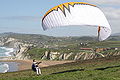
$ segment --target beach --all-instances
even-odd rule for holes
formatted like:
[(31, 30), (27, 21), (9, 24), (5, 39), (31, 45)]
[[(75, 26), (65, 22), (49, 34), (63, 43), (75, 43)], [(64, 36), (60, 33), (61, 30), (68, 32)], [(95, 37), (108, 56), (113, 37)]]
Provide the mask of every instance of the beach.
[[(0, 60), (0, 62), (14, 62), (18, 64), (18, 71), (21, 71), (21, 70), (28, 70), (28, 69), (31, 69), (31, 65), (32, 65), (32, 60)], [(48, 66), (57, 65), (57, 64), (64, 64), (64, 63), (69, 63), (74, 61), (41, 61), (42, 63), (39, 65), (40, 68), (42, 68), (42, 67), (48, 67)], [(40, 60), (38, 60), (38, 63)], [(37, 60), (36, 60), (37, 61)]]

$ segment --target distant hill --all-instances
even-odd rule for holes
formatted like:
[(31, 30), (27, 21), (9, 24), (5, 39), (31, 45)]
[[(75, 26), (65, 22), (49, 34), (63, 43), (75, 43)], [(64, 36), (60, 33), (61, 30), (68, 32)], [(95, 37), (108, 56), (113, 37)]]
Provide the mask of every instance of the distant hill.
[[(10, 37), (15, 38), (20, 40), (34, 43), (41, 44), (49, 44), (53, 43), (51, 44), (58, 43), (64, 43), (62, 42), (67, 43), (72, 42), (70, 43), (74, 42), (78, 42), (91, 41), (97, 41), (97, 37), (92, 36), (88, 36), (76, 37), (57, 37), (49, 36), (38, 34), (27, 34), (15, 33), (10, 32), (6, 33), (1, 33), (0, 36), (3, 37)], [(113, 41), (120, 41), (120, 33), (115, 33), (117, 34), (113, 34), (106, 40)]]
[(35, 43), (40, 44), (47, 44), (62, 43), (67, 43), (72, 42), (70, 43), (74, 42), (78, 42), (83, 41), (81, 42), (86, 41), (96, 41), (97, 38), (95, 37), (86, 36), (82, 37), (57, 37), (49, 36), (38, 34), (26, 34), (14, 33), (10, 32), (8, 33), (1, 33), (0, 36), (3, 37), (9, 37), (17, 39), (24, 41)]
[(120, 36), (120, 33), (115, 33), (110, 36)]
[(110, 41), (120, 41), (120, 33), (114, 33), (116, 34), (112, 34), (108, 39)]

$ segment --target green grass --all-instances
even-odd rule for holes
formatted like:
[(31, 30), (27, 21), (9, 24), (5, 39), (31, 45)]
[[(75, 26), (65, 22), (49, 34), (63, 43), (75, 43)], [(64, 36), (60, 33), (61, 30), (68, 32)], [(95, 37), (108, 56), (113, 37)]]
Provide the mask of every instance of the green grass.
[[(61, 44), (66, 46), (62, 47), (64, 46), (59, 46), (55, 48), (34, 48), (29, 50), (24, 54), (28, 56), (29, 55), (31, 59), (35, 58), (33, 59), (39, 59), (40, 60), (42, 56), (43, 56), (46, 51), (50, 52), (48, 51), (54, 52), (58, 52), (62, 54), (63, 53), (67, 53), (68, 54), (72, 52), (72, 53), (76, 54), (77, 53), (84, 52), (86, 51), (81, 50), (79, 49), (84, 47), (87, 48), (94, 48), (92, 49), (101, 48), (111, 48), (120, 47), (120, 41), (107, 41), (97, 42), (93, 41), (95, 42), (89, 41), (91, 42), (85, 42), (89, 44), (85, 46), (81, 46), (80, 43), (77, 42), (65, 44), (66, 43), (62, 44), (61, 42)], [(114, 50), (115, 51), (108, 50), (108, 52), (106, 51), (100, 52), (104, 54), (105, 53), (112, 52), (116, 51)], [(92, 53), (90, 52), (86, 52), (87, 53)], [(74, 58), (70, 58), (68, 59), (72, 59)]]
[(3, 74), (0, 74), (0, 80), (120, 80), (120, 56), (114, 56), (116, 57), (111, 57), (95, 59), (91, 60), (79, 61), (74, 62), (65, 64), (52, 66), (40, 69), (42, 70), (42, 74), (41, 76), (37, 76), (32, 70), (28, 70), (15, 72), (11, 72)]
[(42, 59), (40, 58), (44, 55), (45, 51), (49, 51), (49, 49), (43, 48), (35, 48), (28, 50), (25, 54), (25, 55), (29, 55), (31, 59)]

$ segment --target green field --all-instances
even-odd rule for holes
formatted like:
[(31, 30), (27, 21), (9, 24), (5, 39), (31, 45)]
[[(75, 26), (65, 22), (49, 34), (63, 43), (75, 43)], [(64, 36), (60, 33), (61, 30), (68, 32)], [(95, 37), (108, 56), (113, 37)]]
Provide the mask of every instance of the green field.
[[(89, 42), (83, 42), (83, 44), (87, 43), (87, 45), (80, 45), (80, 42), (76, 42), (69, 44), (71, 43), (66, 44), (62, 44), (66, 46), (65, 47), (61, 46), (63, 47), (59, 46), (55, 48), (40, 48), (36, 47), (29, 50), (25, 53), (25, 56), (30, 56), (31, 59), (36, 59), (40, 60), (45, 54), (43, 54), (47, 51), (48, 52), (59, 52), (61, 54), (65, 54), (63, 53), (69, 54), (70, 53), (74, 53), (74, 56), (73, 54), (69, 60), (73, 60), (76, 54), (79, 53), (84, 52), (89, 54), (90, 53), (99, 54), (94, 52), (96, 51), (94, 51), (95, 49), (100, 48), (119, 48), (118, 50), (111, 49), (104, 51), (100, 52), (100, 54), (109, 54), (110, 52), (114, 54), (114, 53), (119, 52), (120, 52), (120, 46), (120, 41), (109, 41), (97, 42), (91, 41)], [(80, 48), (91, 48), (94, 50), (91, 51), (80, 50)], [(54, 60), (59, 60), (57, 58)]]
[(0, 74), (0, 80), (120, 80), (120, 56), (116, 56), (112, 57), (103, 58), (88, 60), (82, 61), (78, 61), (70, 63), (59, 65), (52, 66), (40, 69), (42, 70), (42, 75), (38, 76), (31, 70), (20, 71), (16, 72), (11, 72), (3, 74)]

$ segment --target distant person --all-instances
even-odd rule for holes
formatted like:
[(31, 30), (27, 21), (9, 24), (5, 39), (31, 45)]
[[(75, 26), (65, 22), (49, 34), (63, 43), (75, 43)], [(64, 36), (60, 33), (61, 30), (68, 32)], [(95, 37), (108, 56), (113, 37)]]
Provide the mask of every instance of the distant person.
[(36, 62), (35, 58), (34, 60), (33, 58), (32, 70), (36, 72), (37, 75), (41, 75), (41, 71), (39, 66), (38, 65), (42, 62)]

